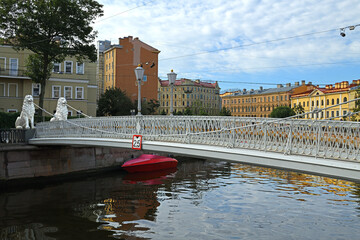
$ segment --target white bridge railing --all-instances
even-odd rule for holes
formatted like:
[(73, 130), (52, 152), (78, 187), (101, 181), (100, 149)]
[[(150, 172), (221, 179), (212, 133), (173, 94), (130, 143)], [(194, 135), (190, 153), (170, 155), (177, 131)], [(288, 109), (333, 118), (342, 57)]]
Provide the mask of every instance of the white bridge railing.
[(65, 137), (80, 138), (102, 138), (131, 139), (134, 134), (141, 134), (144, 141), (152, 141), (173, 142), (191, 144), (199, 144), (235, 148), (251, 149), (265, 151), (280, 152), (286, 154), (311, 156), (325, 158), (356, 161), (360, 161), (360, 123), (356, 122), (342, 121), (312, 120), (248, 118), (231, 117), (187, 116), (128, 116), (124, 117), (108, 117), (67, 120), (69, 121), (46, 122), (37, 124), (36, 133), (36, 138), (61, 138)]

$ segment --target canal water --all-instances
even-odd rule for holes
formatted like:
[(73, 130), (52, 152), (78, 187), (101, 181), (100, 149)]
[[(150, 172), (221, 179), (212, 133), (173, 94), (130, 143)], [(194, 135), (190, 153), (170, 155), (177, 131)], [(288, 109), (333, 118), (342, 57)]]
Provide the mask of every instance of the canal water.
[(180, 160), (177, 170), (137, 175), (132, 175), (119, 171), (58, 183), (39, 184), (21, 189), (9, 189), (0, 191), (0, 239), (95, 239), (99, 240), (106, 239), (313, 239), (360, 239), (360, 184), (342, 180), (299, 173), (223, 161), (209, 161), (185, 158)]

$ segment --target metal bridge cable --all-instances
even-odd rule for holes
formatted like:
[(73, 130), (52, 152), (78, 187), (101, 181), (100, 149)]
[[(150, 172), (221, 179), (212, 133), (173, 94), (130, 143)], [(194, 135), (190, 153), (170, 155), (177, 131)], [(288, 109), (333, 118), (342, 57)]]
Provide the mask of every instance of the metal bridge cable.
[(80, 110), (77, 109), (73, 107), (68, 104), (67, 105), (67, 106), (76, 111), (76, 112), (81, 114), (82, 115), (83, 115), (88, 118), (90, 118), (92, 117), (85, 114)]
[[(239, 127), (229, 128), (224, 128), (219, 130), (204, 132), (193, 133), (175, 134), (171, 134), (165, 135), (166, 137), (173, 136), (179, 136), (198, 135), (209, 134), (222, 132), (227, 131), (243, 129), (272, 123), (281, 122), (290, 119), (294, 118), (299, 117), (313, 113), (317, 113), (330, 108), (349, 103), (355, 101), (360, 100), (360, 98), (357, 98), (352, 100), (321, 109), (316, 109), (312, 111), (305, 113), (300, 114), (291, 116), (285, 118), (277, 119), (270, 121), (264, 122), (266, 121), (260, 122), (262, 123), (248, 125)], [(95, 131), (111, 134), (130, 136), (134, 134), (118, 133), (114, 131), (107, 131), (89, 127), (83, 126), (79, 124), (77, 124), (68, 120), (66, 120), (66, 122), (79, 127), (90, 130)], [(150, 135), (145, 134), (144, 137), (153, 137), (162, 136), (158, 134), (148, 134)], [(353, 115), (358, 113), (360, 112), (358, 112), (350, 114)], [(335, 118), (339, 118), (343, 116), (338, 116)], [(348, 116), (348, 114), (345, 115)]]
[(52, 116), (53, 116), (55, 115), (51, 113), (42, 108), (36, 104), (34, 103), (35, 106), (40, 109), (44, 112)]

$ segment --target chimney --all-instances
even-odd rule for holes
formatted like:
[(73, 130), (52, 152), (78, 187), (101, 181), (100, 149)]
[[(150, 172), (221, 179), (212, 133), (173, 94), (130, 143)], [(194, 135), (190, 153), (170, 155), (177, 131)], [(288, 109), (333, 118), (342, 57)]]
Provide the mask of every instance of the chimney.
[(295, 86), (299, 86), (299, 82), (295, 82)]
[(349, 86), (349, 82), (347, 81), (342, 82), (344, 83), (344, 88), (350, 87)]
[(333, 85), (329, 85), (329, 89), (333, 89)]
[(341, 88), (340, 87), (340, 83), (335, 83), (335, 89)]
[(291, 83), (286, 83), (286, 87), (291, 87)]
[(260, 87), (260, 91), (263, 91), (263, 87), (261, 85)]
[(282, 88), (284, 86), (281, 84), (277, 84), (277, 88)]
[(312, 85), (312, 82), (308, 82), (308, 85)]
[(301, 85), (305, 85), (305, 80), (302, 80), (301, 83)]
[(243, 92), (246, 92), (246, 89), (244, 87)]
[(331, 86), (327, 85), (326, 84), (325, 89), (329, 89), (330, 87)]

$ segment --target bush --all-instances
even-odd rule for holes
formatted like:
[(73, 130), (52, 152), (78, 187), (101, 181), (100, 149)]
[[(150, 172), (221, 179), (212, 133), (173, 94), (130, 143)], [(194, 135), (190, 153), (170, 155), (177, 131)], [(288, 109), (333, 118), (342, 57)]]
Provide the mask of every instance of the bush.
[(20, 114), (19, 112), (17, 113), (10, 113), (0, 112), (0, 128), (5, 129), (15, 128), (15, 122), (17, 118)]

